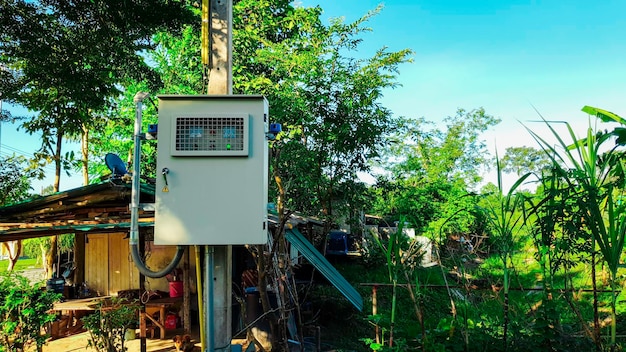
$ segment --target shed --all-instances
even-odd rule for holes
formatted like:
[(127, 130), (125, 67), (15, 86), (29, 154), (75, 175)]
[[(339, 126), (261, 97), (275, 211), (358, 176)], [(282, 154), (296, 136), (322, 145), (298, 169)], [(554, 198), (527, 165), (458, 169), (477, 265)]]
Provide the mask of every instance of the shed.
[[(131, 213), (130, 209), (131, 185), (120, 180), (110, 180), (44, 196), (36, 196), (14, 204), (0, 207), (0, 242), (71, 233), (75, 234), (77, 243), (84, 243), (84, 253), (75, 253), (77, 266), (75, 278), (76, 282), (87, 282), (90, 288), (101, 295), (115, 295), (119, 291), (139, 288), (139, 274), (129, 254), (128, 234)], [(140, 230), (147, 240), (151, 240), (154, 217), (154, 185), (141, 184), (139, 222)], [(156, 267), (169, 260), (175, 251), (175, 246), (154, 246), (149, 242), (147, 247), (151, 254), (147, 264)], [(146, 279), (151, 290), (168, 290), (168, 284), (165, 279)]]

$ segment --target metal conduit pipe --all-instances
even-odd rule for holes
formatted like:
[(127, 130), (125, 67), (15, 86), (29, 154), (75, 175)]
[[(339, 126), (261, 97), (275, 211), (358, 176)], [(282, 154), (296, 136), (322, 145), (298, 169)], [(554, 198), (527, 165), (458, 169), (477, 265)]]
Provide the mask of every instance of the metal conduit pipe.
[(185, 247), (181, 245), (177, 246), (177, 251), (173, 259), (166, 267), (159, 271), (153, 271), (146, 267), (140, 254), (138, 246), (139, 238), (139, 225), (138, 218), (140, 195), (140, 165), (142, 117), (142, 101), (150, 95), (144, 92), (138, 92), (133, 99), (136, 106), (136, 112), (134, 128), (134, 141), (133, 164), (131, 200), (131, 223), (130, 227), (129, 242), (132, 259), (140, 272), (147, 277), (154, 278), (160, 278), (165, 276), (177, 267), (184, 254)]

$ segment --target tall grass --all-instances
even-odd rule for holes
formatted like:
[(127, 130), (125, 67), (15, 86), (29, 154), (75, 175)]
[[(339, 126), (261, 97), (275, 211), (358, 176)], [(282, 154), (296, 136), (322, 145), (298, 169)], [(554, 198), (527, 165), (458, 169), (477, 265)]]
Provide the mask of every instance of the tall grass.
[(529, 173), (522, 176), (518, 179), (508, 191), (505, 191), (502, 184), (502, 169), (496, 153), (498, 192), (496, 195), (496, 202), (485, 208), (486, 216), (489, 226), (492, 232), (491, 236), (492, 242), (496, 245), (498, 254), (503, 266), (503, 292), (504, 296), (503, 311), (503, 340), (505, 351), (508, 347), (509, 307), (509, 297), (510, 275), (512, 260), (515, 249), (515, 242), (514, 235), (524, 223), (524, 217), (521, 211), (523, 207), (523, 198), (515, 192), (525, 181), (530, 175)]
[[(584, 138), (578, 138), (569, 124), (564, 122), (549, 122), (541, 117), (557, 142), (555, 146), (528, 128), (531, 134), (552, 161), (554, 174), (564, 186), (574, 190), (572, 197), (578, 207), (584, 210), (581, 214), (583, 221), (583, 225), (591, 234), (592, 245), (591, 250), (592, 259), (597, 247), (601, 256), (609, 271), (610, 276), (609, 281), (613, 294), (611, 302), (611, 335), (610, 339), (611, 349), (615, 348), (616, 340), (617, 272), (626, 234), (626, 216), (623, 205), (619, 205), (617, 200), (623, 197), (623, 189), (624, 172), (621, 159), (621, 154), (617, 152), (616, 147), (608, 147), (604, 144), (612, 138), (611, 134), (599, 133), (592, 128), (590, 122)], [(566, 141), (554, 128), (555, 123), (561, 124), (566, 127), (570, 140)], [(599, 339), (596, 332), (595, 340)]]

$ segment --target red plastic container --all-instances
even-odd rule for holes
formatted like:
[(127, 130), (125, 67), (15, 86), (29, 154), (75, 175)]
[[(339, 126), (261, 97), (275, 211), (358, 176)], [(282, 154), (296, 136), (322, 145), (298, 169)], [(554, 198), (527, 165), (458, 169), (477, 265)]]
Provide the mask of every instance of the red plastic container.
[(169, 282), (169, 291), (170, 297), (182, 297), (183, 295), (183, 282), (181, 281), (171, 281), (173, 282)]
[(171, 314), (167, 314), (165, 322), (165, 329), (168, 330), (176, 329), (177, 327), (177, 317), (175, 314), (169, 313)]

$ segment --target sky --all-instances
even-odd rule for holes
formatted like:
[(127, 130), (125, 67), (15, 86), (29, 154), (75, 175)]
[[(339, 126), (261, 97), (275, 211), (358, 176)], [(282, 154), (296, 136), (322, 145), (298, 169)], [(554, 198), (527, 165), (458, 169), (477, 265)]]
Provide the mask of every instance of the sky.
[[(398, 116), (423, 117), (430, 121), (439, 122), (445, 117), (454, 115), (458, 108), (469, 110), (482, 107), (489, 114), (502, 119), (500, 124), (482, 136), (493, 154), (496, 148), (501, 156), (507, 147), (516, 146), (538, 147), (524, 126), (541, 133), (542, 125), (536, 122), (539, 118), (538, 112), (547, 119), (568, 121), (582, 132), (588, 125), (588, 116), (580, 110), (584, 105), (599, 107), (626, 117), (626, 40), (626, 1), (599, 1), (559, 0), (551, 1), (459, 0), (387, 0), (382, 11), (367, 23), (372, 30), (362, 36), (363, 42), (355, 56), (369, 57), (382, 46), (394, 51), (407, 48), (413, 51), (413, 62), (401, 65), (398, 80), (402, 87), (386, 90), (381, 102)], [(298, 6), (322, 6), (322, 19), (342, 17), (350, 23), (376, 7), (382, 2), (367, 0), (298, 0)], [(17, 132), (15, 126), (3, 123), (0, 133), (0, 155), (17, 150), (31, 153), (40, 143), (37, 137)], [(61, 181), (62, 190), (81, 185), (78, 175), (70, 179), (63, 177)], [(36, 191), (43, 183), (52, 184), (52, 177), (37, 184)], [(486, 177), (493, 182), (493, 174)]]
[[(388, 0), (383, 3), (384, 9), (368, 23), (373, 31), (363, 36), (362, 55), (371, 56), (375, 50), (384, 46), (394, 51), (409, 48), (414, 52), (412, 63), (401, 65), (398, 80), (403, 86), (386, 92), (382, 102), (396, 114), (408, 117), (424, 117), (430, 121), (439, 122), (447, 116), (453, 116), (458, 108), (469, 110), (482, 107), (490, 114), (502, 120), (500, 124), (483, 135), (492, 154), (502, 156), (507, 147), (522, 146), (539, 147), (526, 129), (527, 127), (543, 136), (550, 136), (538, 114), (549, 120), (568, 121), (580, 135), (589, 127), (589, 117), (580, 109), (586, 105), (600, 107), (626, 117), (626, 41), (622, 40), (626, 32), (626, 1), (571, 1), (441, 0)], [(303, 0), (303, 5), (320, 5), (324, 11), (323, 18), (342, 17), (350, 23), (382, 3), (370, 0)], [(486, 176), (489, 181), (495, 182), (495, 171)]]

